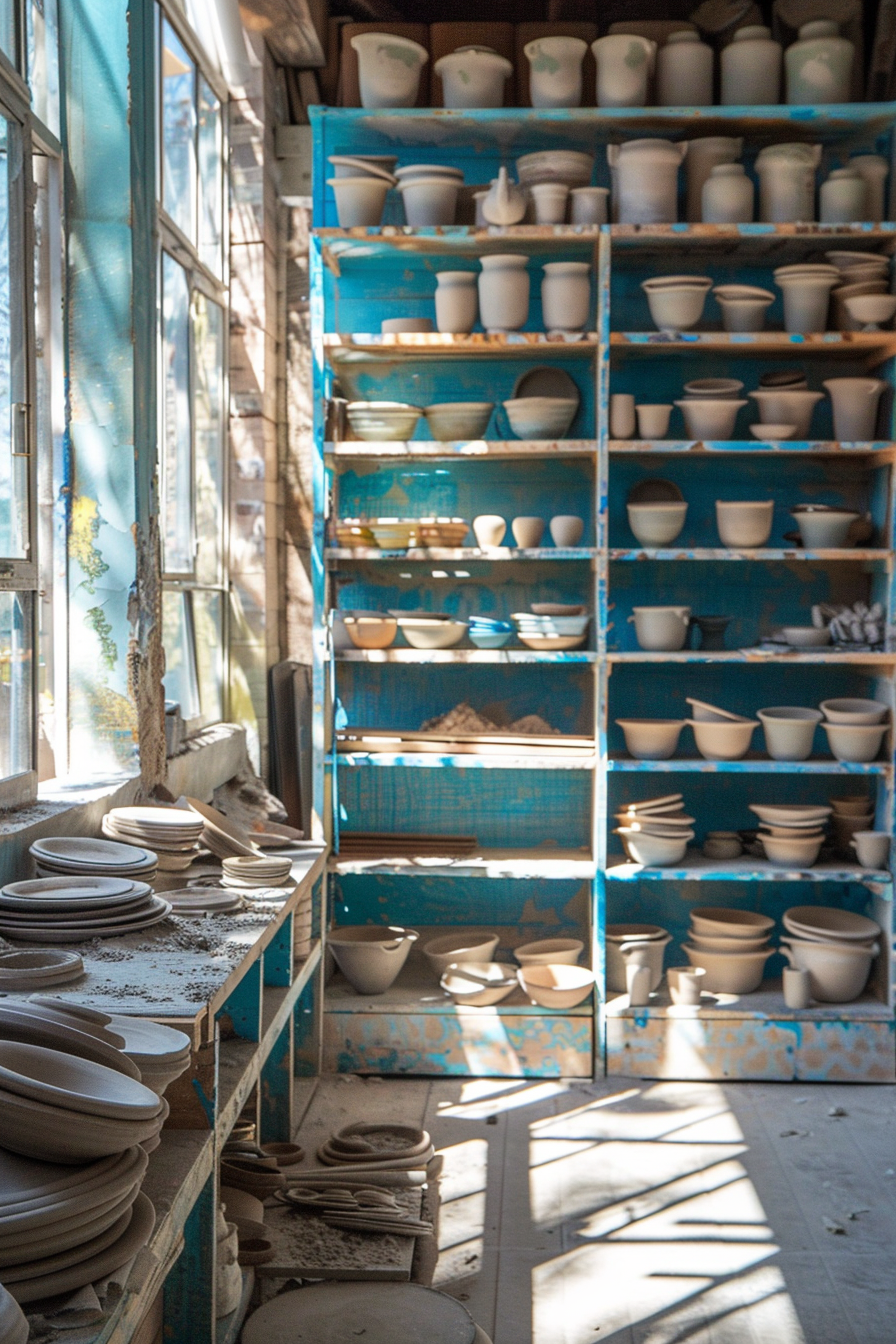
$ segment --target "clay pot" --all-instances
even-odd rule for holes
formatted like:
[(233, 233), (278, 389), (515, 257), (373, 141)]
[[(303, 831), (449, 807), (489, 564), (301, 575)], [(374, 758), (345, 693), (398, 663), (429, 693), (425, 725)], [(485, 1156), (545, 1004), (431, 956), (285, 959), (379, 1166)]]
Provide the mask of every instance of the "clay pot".
[(723, 49), (720, 60), (721, 72), (721, 105), (773, 105), (779, 103), (783, 54), (781, 44), (771, 39), (770, 29), (762, 25), (748, 25), (736, 31), (730, 44)]
[(671, 404), (642, 404), (635, 407), (639, 438), (646, 440), (660, 440), (665, 438), (668, 433), (670, 416), (673, 408)]
[(664, 760), (673, 757), (677, 749), (681, 731), (685, 725), (686, 720), (631, 719), (620, 720), (615, 721), (623, 730), (627, 750), (634, 759), (645, 760)]
[(532, 516), (520, 516), (513, 519), (511, 525), (512, 533), (518, 547), (522, 549), (533, 549), (538, 548), (543, 536), (545, 525), (543, 518)]
[(891, 843), (890, 832), (863, 830), (855, 832), (850, 843), (851, 847), (855, 849), (860, 863), (865, 867), (880, 870), (888, 869)]
[(528, 258), (522, 255), (499, 254), (481, 257), (482, 269), (478, 277), (479, 303), (482, 324), (489, 332), (501, 332), (517, 330), (524, 326), (528, 318), (530, 282), (527, 268)]
[(831, 289), (838, 283), (836, 274), (807, 270), (785, 274), (775, 271), (775, 282), (783, 292), (785, 331), (795, 334), (826, 331)]
[(342, 972), (359, 994), (370, 995), (383, 994), (390, 987), (404, 965), (411, 948), (420, 935), (414, 931), (399, 927), (354, 926), (332, 930), (328, 937), (328, 945)]
[(745, 400), (721, 399), (685, 399), (676, 402), (684, 417), (687, 437), (695, 440), (718, 441), (731, 439), (739, 410), (748, 404)]
[(709, 136), (694, 139), (687, 142), (687, 153), (685, 161), (686, 177), (686, 205), (685, 216), (688, 222), (700, 222), (702, 213), (702, 190), (716, 166), (734, 164), (740, 157), (743, 146), (743, 137)]
[(741, 163), (723, 163), (712, 166), (708, 179), (703, 182), (700, 201), (700, 220), (709, 223), (749, 223), (753, 221), (755, 209), (755, 190), (752, 182), (747, 176)]
[(442, 79), (443, 95), (443, 107), (451, 109), (474, 109), (499, 108), (503, 106), (505, 82), (513, 75), (513, 63), (488, 47), (472, 45), (462, 47), (436, 61), (433, 70)]
[(846, 168), (832, 171), (826, 181), (821, 185), (819, 193), (819, 221), (824, 224), (863, 222), (868, 219), (868, 186), (864, 177), (856, 169)]
[(839, 761), (868, 763), (877, 759), (884, 736), (888, 729), (888, 724), (868, 725), (852, 725), (824, 722), (822, 726), (828, 737), (828, 744), (833, 756)]
[(457, 177), (437, 175), (429, 176), (415, 175), (399, 181), (398, 189), (401, 194), (407, 224), (412, 227), (430, 227), (451, 225), (455, 222), (458, 194), (461, 183)]
[(647, 38), (626, 34), (610, 34), (590, 44), (597, 66), (596, 102), (598, 107), (644, 107), (647, 103), (648, 84), (655, 62), (657, 44)]
[(435, 296), (436, 322), (439, 333), (468, 333), (472, 331), (478, 315), (477, 271), (443, 271), (436, 274), (437, 286)]
[(570, 222), (574, 224), (585, 224), (602, 225), (607, 223), (607, 203), (609, 195), (609, 189), (601, 187), (578, 187), (569, 191), (569, 206)]
[(774, 303), (774, 295), (768, 291), (755, 290), (752, 294), (732, 295), (721, 293), (716, 288), (714, 295), (722, 311), (723, 328), (729, 332), (752, 332), (761, 331), (764, 327), (767, 310)]
[(536, 224), (557, 224), (565, 222), (569, 190), (568, 184), (555, 182), (535, 183), (529, 190), (533, 203)]
[(551, 262), (543, 265), (544, 277), (541, 287), (542, 316), (546, 331), (579, 331), (586, 327), (590, 313), (590, 262)]
[[(629, 965), (648, 967), (650, 973), (650, 991), (656, 991), (662, 979), (665, 950), (671, 940), (671, 935), (665, 934), (663, 938), (623, 943), (617, 948), (624, 972)], [(652, 864), (649, 866), (663, 866), (660, 864)], [(608, 954), (608, 976), (610, 958)], [(626, 987), (623, 980), (622, 989)]]
[(760, 725), (756, 721), (736, 722), (689, 720), (698, 750), (703, 757), (710, 760), (741, 760), (749, 751), (754, 730)]
[[(607, 930), (606, 963), (607, 987), (611, 991), (626, 992), (626, 961), (622, 954), (622, 947), (634, 945), (642, 945), (646, 942), (658, 942), (659, 954), (658, 958), (661, 976), (664, 949), (671, 940), (671, 935), (660, 926), (644, 925), (608, 925)], [(645, 960), (652, 970), (656, 963), (657, 953), (654, 958)]]
[(630, 529), (642, 546), (659, 547), (668, 545), (675, 541), (682, 531), (685, 522), (688, 506), (686, 502), (664, 501), (660, 502), (629, 503), (626, 505)]
[(734, 549), (762, 547), (769, 541), (772, 526), (774, 501), (725, 501), (717, 500), (715, 505), (717, 526), (722, 546)]
[(858, 171), (865, 180), (867, 188), (867, 209), (866, 220), (873, 223), (881, 223), (885, 216), (885, 194), (884, 185), (889, 172), (889, 164), (887, 159), (880, 155), (870, 154), (859, 154), (850, 157), (848, 166)]
[(632, 615), (627, 619), (635, 624), (636, 639), (640, 648), (646, 651), (676, 651), (684, 648), (687, 637), (691, 612), (689, 607), (673, 606), (653, 606), (649, 607), (634, 607)]
[(860, 442), (873, 440), (875, 436), (879, 400), (887, 385), (883, 380), (874, 378), (847, 377), (824, 380), (824, 385), (831, 397), (834, 423), (834, 438), (842, 442)]
[(760, 389), (754, 392), (749, 392), (747, 397), (756, 400), (761, 423), (794, 425), (793, 439), (806, 440), (810, 438), (811, 421), (814, 408), (823, 398), (823, 394), (805, 389), (789, 390)]
[(698, 32), (691, 30), (672, 32), (657, 54), (657, 101), (660, 106), (710, 106), (713, 102), (713, 78), (714, 60), (712, 48), (701, 41)]
[(837, 549), (847, 545), (850, 527), (861, 516), (854, 511), (816, 506), (800, 506), (790, 512), (797, 522), (804, 547), (808, 550)]
[(815, 217), (815, 173), (821, 157), (821, 146), (798, 143), (787, 143), (766, 147), (758, 154), (755, 165), (760, 184), (760, 221), (773, 223), (796, 222), (813, 222)]
[(559, 548), (572, 548), (578, 545), (582, 537), (584, 529), (584, 522), (582, 518), (574, 515), (558, 515), (551, 518), (549, 525), (549, 530), (555, 546)]
[(677, 144), (661, 139), (640, 139), (606, 147), (608, 162), (615, 175), (614, 194), (619, 222), (645, 224), (677, 222), (678, 170), (687, 152), (687, 141)]
[(340, 228), (364, 227), (376, 227), (380, 225), (386, 197), (390, 183), (382, 179), (370, 176), (357, 177), (338, 177), (326, 180), (333, 189), (336, 201), (338, 223)]
[(642, 282), (641, 286), (647, 297), (651, 318), (659, 330), (671, 332), (689, 330), (696, 326), (703, 314), (706, 296), (712, 285), (712, 280), (706, 277), (683, 276), (651, 279)]
[(537, 108), (579, 107), (582, 101), (582, 65), (588, 46), (581, 38), (561, 36), (548, 36), (532, 40), (523, 49), (529, 64), (530, 97), (532, 106)]
[(789, 937), (782, 939), (781, 951), (794, 968), (808, 972), (812, 997), (823, 1002), (841, 1003), (853, 1001), (861, 995), (867, 984), (874, 958), (879, 952), (879, 944), (874, 943), (869, 946), (832, 942), (816, 942)]
[(417, 100), (421, 72), (429, 57), (425, 48), (410, 39), (386, 33), (367, 32), (351, 37), (350, 44), (357, 54), (361, 104), (365, 108), (394, 108), (414, 106)]
[(811, 754), (816, 726), (823, 717), (820, 711), (807, 708), (777, 707), (758, 711), (758, 717), (763, 724), (767, 754), (774, 760), (806, 760)]
[(837, 23), (822, 19), (803, 24), (799, 29), (799, 40), (788, 47), (785, 53), (786, 83), (786, 102), (792, 105), (813, 106), (817, 104), (848, 103), (851, 99), (851, 85), (855, 48), (852, 42), (840, 36)]

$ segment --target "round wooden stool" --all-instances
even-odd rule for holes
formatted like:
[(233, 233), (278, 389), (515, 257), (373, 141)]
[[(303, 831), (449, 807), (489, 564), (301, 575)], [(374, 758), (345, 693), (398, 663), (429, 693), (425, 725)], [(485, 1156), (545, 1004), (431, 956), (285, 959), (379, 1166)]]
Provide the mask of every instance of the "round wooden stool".
[(242, 1344), (357, 1344), (361, 1334), (365, 1344), (488, 1344), (488, 1338), (479, 1330), (461, 1303), (446, 1294), (416, 1284), (351, 1282), (321, 1283), (277, 1296), (249, 1317), (242, 1330)]

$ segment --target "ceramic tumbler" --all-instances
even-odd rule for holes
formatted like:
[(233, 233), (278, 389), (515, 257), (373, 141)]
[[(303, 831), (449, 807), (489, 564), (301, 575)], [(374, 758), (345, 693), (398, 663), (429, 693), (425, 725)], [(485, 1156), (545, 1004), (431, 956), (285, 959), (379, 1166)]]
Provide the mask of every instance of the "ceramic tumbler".
[(700, 1004), (703, 983), (706, 973), (703, 968), (686, 966), (670, 969), (667, 973), (667, 980), (669, 991), (673, 1004), (680, 1006), (696, 1006)]
[(631, 394), (610, 394), (610, 434), (613, 439), (624, 439), (631, 438), (635, 434), (636, 426), (635, 397)]
[(630, 960), (626, 965), (626, 986), (631, 1007), (640, 1007), (649, 1005), (651, 980), (651, 971), (649, 966), (633, 964)]
[(573, 188), (569, 194), (569, 206), (570, 222), (574, 224), (588, 224), (601, 225), (607, 223), (607, 202), (609, 195), (609, 188), (589, 187)]
[(437, 328), (440, 333), (471, 333), (478, 315), (477, 271), (443, 271), (436, 274), (437, 287), (435, 297), (435, 304)]
[(810, 1002), (810, 976), (808, 971), (791, 968), (786, 968), (783, 972), (783, 990), (785, 1003), (788, 1008), (795, 1010), (807, 1009)]

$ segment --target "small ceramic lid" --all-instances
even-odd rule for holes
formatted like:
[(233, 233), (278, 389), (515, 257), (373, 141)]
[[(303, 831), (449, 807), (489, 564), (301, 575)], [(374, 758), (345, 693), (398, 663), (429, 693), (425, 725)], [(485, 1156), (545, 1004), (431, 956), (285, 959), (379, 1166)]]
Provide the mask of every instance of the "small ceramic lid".
[(762, 39), (760, 40), (769, 39), (771, 35), (771, 30), (765, 25), (748, 25), (739, 29), (734, 33), (732, 41), (735, 42)]
[(736, 176), (741, 177), (745, 175), (744, 165), (740, 163), (716, 164), (710, 169), (710, 176), (713, 178), (732, 177)]
[(693, 30), (680, 30), (669, 35), (666, 41), (666, 45), (691, 44), (700, 44), (700, 37), (699, 33)]
[(824, 19), (818, 19), (803, 24), (798, 31), (800, 41), (839, 36), (839, 26), (835, 21)]

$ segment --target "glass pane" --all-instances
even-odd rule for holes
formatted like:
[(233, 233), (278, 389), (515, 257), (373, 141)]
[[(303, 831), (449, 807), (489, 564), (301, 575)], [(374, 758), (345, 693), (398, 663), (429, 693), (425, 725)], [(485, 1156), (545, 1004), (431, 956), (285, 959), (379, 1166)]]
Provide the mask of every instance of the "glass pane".
[(34, 112), (55, 135), (60, 135), (59, 100), (59, 51), (58, 0), (29, 0), (27, 11), (28, 22), (27, 39), (28, 80), (31, 91)]
[(224, 309), (196, 290), (193, 297), (194, 415), (196, 561), (196, 578), (200, 583), (217, 584), (221, 579), (223, 522), (223, 487), (225, 432), (224, 378)]
[(163, 644), (165, 652), (166, 670), (163, 680), (166, 699), (179, 702), (184, 719), (196, 719), (200, 712), (199, 697), (187, 605), (187, 594), (180, 591), (164, 590), (163, 595)]
[(0, 592), (0, 779), (30, 771), (32, 767), (31, 727), (32, 723), (32, 648), (33, 642), (30, 594)]
[(162, 263), (163, 305), (162, 374), (162, 527), (163, 565), (166, 573), (191, 574), (193, 569), (192, 476), (190, 377), (189, 285), (186, 271), (165, 252)]
[(191, 592), (195, 643), (196, 667), (202, 718), (206, 722), (215, 722), (223, 719), (223, 659), (222, 596), (221, 592), (201, 591)]
[(219, 277), (222, 271), (223, 249), (223, 170), (222, 147), (222, 111), (220, 102), (204, 79), (200, 75), (198, 110), (198, 153), (200, 208), (199, 231), (199, 252), (203, 263)]
[(16, 36), (16, 16), (17, 0), (0, 0), (0, 47), (13, 65), (17, 65)]
[(195, 65), (169, 24), (163, 20), (162, 59), (162, 120), (163, 204), (165, 211), (191, 241), (196, 243), (196, 172), (195, 149), (196, 126), (195, 91), (196, 74)]
[[(23, 558), (28, 555), (28, 458), (14, 455), (14, 447), (25, 448), (24, 442), (13, 444), (13, 408), (24, 400), (26, 358), (22, 329), (20, 237), (21, 223), (17, 210), (22, 162), (20, 136), (17, 129), (0, 116), (0, 557)], [(15, 429), (20, 433), (25, 428), (23, 419)]]

